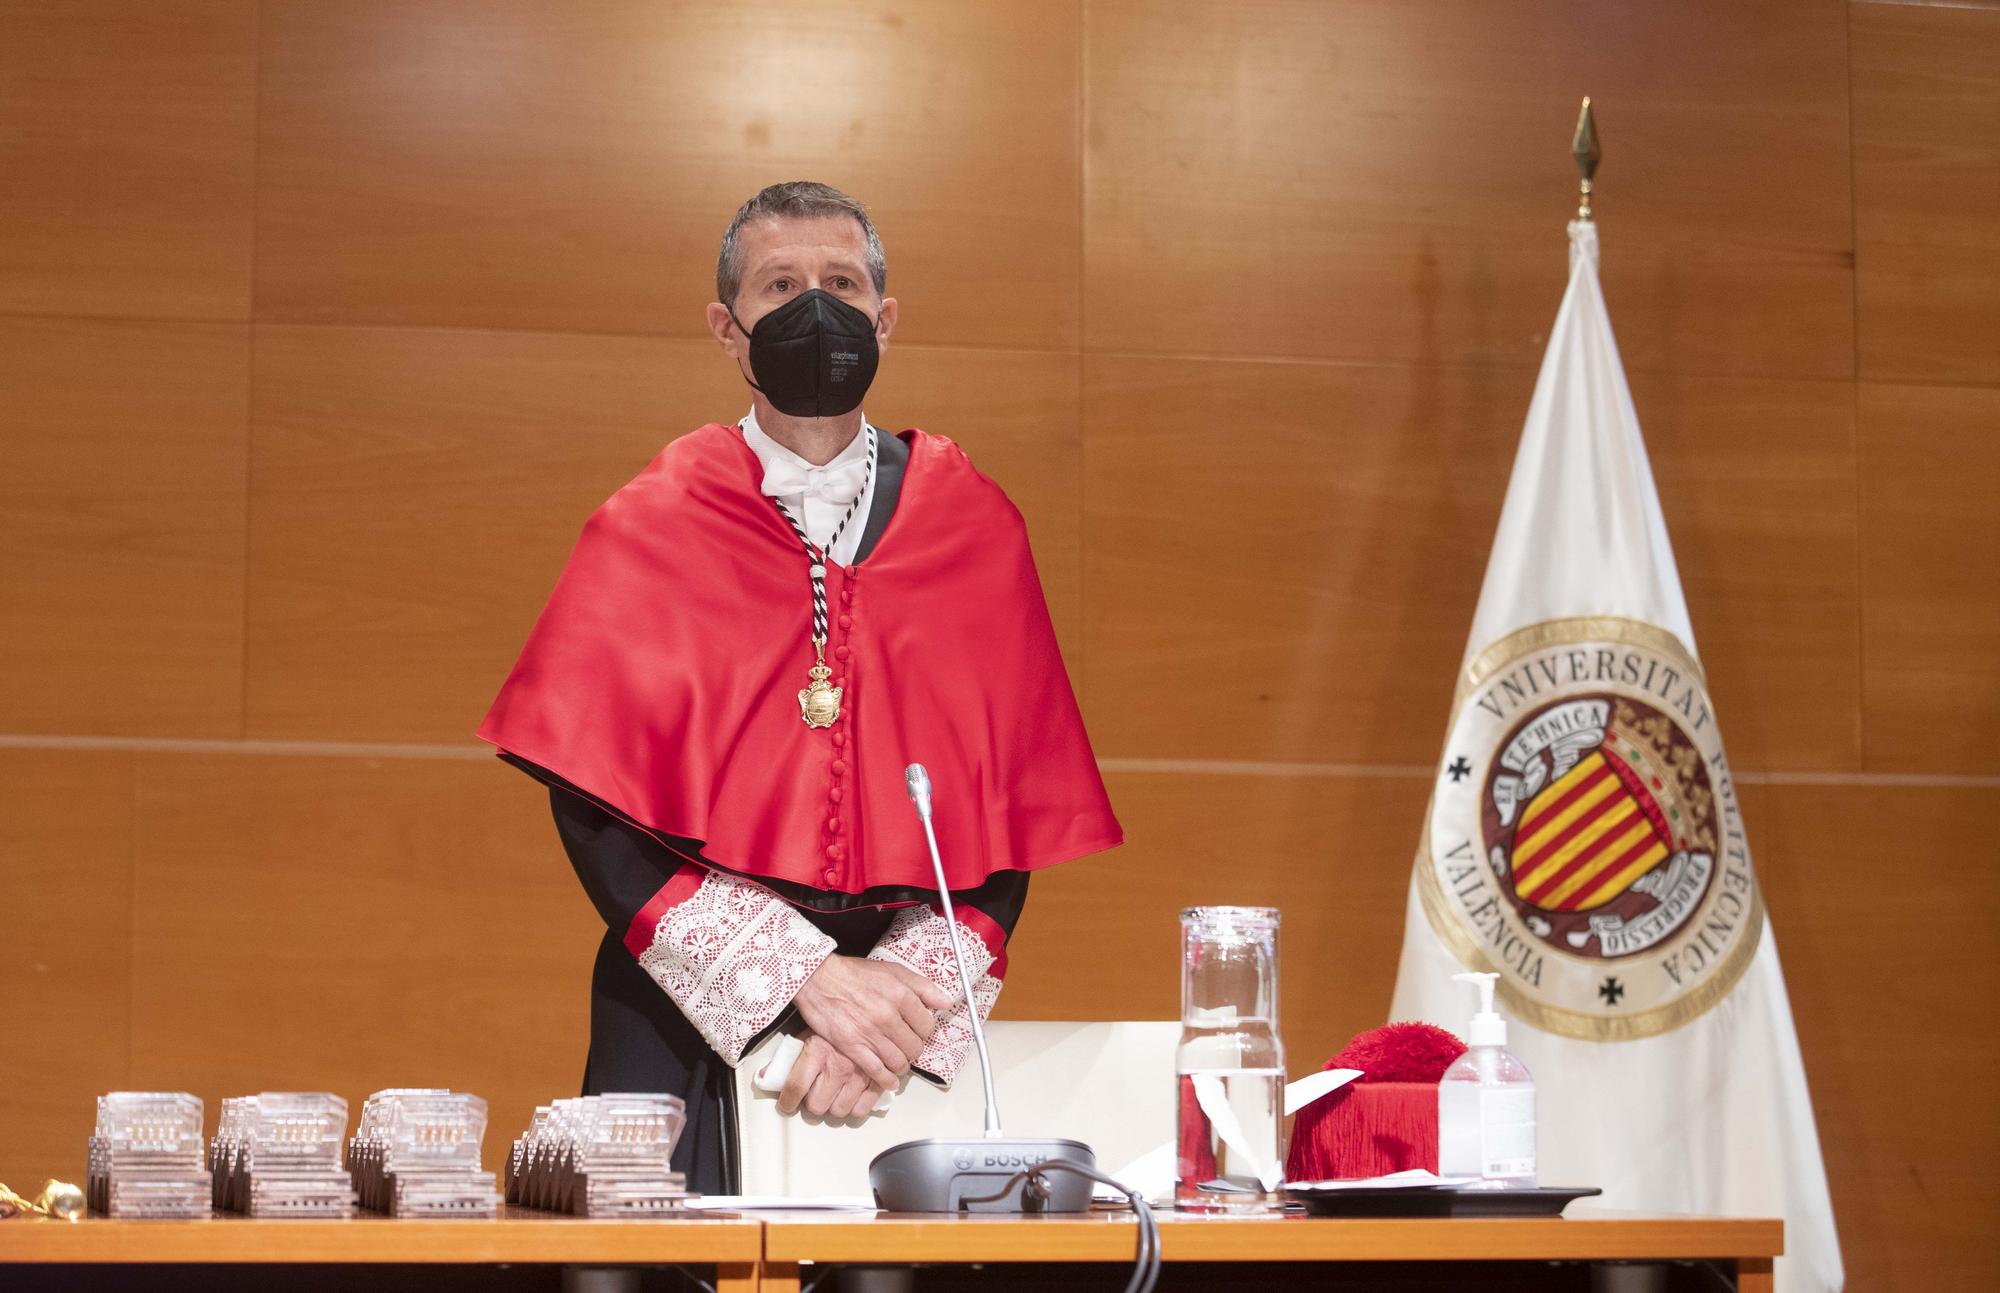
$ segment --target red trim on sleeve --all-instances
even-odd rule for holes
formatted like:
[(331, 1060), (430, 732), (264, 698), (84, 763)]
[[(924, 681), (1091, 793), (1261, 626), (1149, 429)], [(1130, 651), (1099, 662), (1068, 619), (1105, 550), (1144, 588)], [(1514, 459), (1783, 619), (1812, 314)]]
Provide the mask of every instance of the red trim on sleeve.
[(623, 938), (624, 946), (636, 959), (651, 946), (657, 926), (669, 910), (692, 897), (707, 877), (707, 869), (691, 863), (684, 863), (661, 889), (650, 899), (634, 918)]
[[(953, 909), (959, 923), (977, 934), (982, 940), (997, 962), (1004, 962), (1007, 933), (988, 915), (978, 908), (955, 903)], [(933, 904), (933, 910), (942, 917), (941, 905)]]

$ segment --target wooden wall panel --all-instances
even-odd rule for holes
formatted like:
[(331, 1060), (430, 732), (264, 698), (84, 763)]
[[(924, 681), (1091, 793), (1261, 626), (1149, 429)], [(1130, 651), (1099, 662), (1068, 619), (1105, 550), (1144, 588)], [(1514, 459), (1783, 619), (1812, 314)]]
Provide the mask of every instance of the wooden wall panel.
[(712, 342), (553, 334), (269, 325), (259, 327), (249, 596), (248, 727), (252, 735), (467, 742), (520, 649), (590, 511), (642, 469), (666, 442), (712, 416), (738, 416), (740, 383)]
[(192, 1089), (217, 1109), (222, 1096), (268, 1090), (331, 1090), (346, 1097), (354, 1114), (367, 1093), (390, 1086), (439, 1085), (477, 1092), (490, 1102), (485, 1164), (495, 1167), (537, 1103), (580, 1089), (587, 1034), (589, 973), (602, 928), (562, 854), (543, 786), (490, 758), (455, 760), (253, 757), (224, 753), (139, 755), (133, 876), (134, 938), (130, 1080), (144, 1089)]
[(2000, 939), (1989, 916), (2000, 894), (1991, 859), (1991, 823), (2000, 808), (2000, 787), (1776, 786), (1764, 787), (1762, 821), (1746, 818), (1783, 957), (1821, 1135), (1851, 1290), (1991, 1287), (2000, 1265), (1991, 1225), (2000, 1201), (1990, 1163), (2000, 1150), (2000, 1126), (1983, 1107), (1984, 1077), (2000, 1063), (1989, 1006), (2000, 986)]
[(272, 0), (264, 6), (257, 289), (259, 318), (701, 335), (722, 230), (738, 205), (771, 181), (820, 178), (867, 201), (887, 246), (892, 284), (915, 287), (928, 308), (913, 312), (908, 340), (991, 345), (1074, 345), (1077, 327), (1076, 4), (1063, 2), (982, 6), (935, 0), (898, 5), (778, 3), (695, 6), (607, 0), (579, 13), (526, 0), (472, 4), (456, 0)]
[(995, 1011), (1011, 1018), (1174, 1019), (1179, 1017), (1180, 909), (1208, 903), (1275, 905), (1283, 910), (1280, 933), (1281, 1027), (1294, 1077), (1319, 1069), (1355, 1032), (1381, 1024), (1388, 1008), (1403, 931), (1404, 904), (1429, 785), (1420, 777), (1112, 774), (1106, 782), (1128, 843), (1110, 853), (1036, 872), (1010, 952), (1009, 973)]
[(1867, 759), (1870, 768), (1951, 774), (2000, 773), (2000, 522), (1995, 516), (2000, 494), (2000, 389), (1863, 385), (1860, 389), (1863, 612)]
[(1092, 357), (1085, 359), (1086, 712), (1100, 756), (1427, 764), (1435, 757), (1532, 375), (1524, 372)]
[(1086, 344), (1096, 350), (1490, 363), (1536, 362), (1561, 291), (1566, 255), (1561, 222), (1573, 207), (1577, 176), (1565, 149), (1583, 93), (1595, 94), (1608, 157), (1598, 177), (1606, 286), (1628, 364), (1643, 369), (1836, 377), (1853, 373), (1845, 8), (1835, 0), (1782, 5), (1447, 4), (1416, 8), (1390, 0), (1271, 0), (1226, 4), (1093, 3), (1087, 31)]
[(1861, 741), (1855, 437), (1851, 388), (1844, 383), (1634, 374), (1631, 382), (1700, 653), (1732, 762), (1737, 767), (1828, 770), (1860, 767)]
[(0, 566), (0, 732), (234, 737), (240, 732), (248, 336), (244, 325), (0, 317), (0, 547), (8, 556)]
[[(1114, 756), (1428, 764), (1436, 754), (1534, 376), (1530, 371), (1125, 358), (1086, 356), (1086, 704), (1100, 752)], [(1851, 410), (1845, 388), (1825, 383), (1640, 376), (1634, 390), (1733, 757), (1743, 766), (1854, 767), (1859, 759)]]
[(1859, 3), (1852, 6), (1853, 116), (1858, 335), (1861, 376), (1875, 380), (2000, 383), (2000, 155), (2000, 10), (1968, 6)]
[(0, 989), (0, 1181), (31, 1197), (47, 1176), (83, 1185), (88, 1137), (94, 1124), (94, 1095), (127, 1085), (132, 922), (131, 879), (132, 760), (124, 753), (0, 749), (0, 956), (4, 956), (5, 989)]
[(88, 4), (7, 3), (0, 10), (0, 175), (0, 312), (241, 321), (249, 316), (256, 77), (257, 0), (96, 0)]

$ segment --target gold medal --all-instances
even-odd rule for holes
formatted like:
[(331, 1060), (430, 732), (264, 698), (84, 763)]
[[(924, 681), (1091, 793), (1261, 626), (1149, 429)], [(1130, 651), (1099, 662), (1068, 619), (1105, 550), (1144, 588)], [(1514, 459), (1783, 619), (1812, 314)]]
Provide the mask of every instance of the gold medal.
[(808, 727), (823, 728), (831, 726), (838, 718), (843, 688), (830, 686), (831, 669), (824, 661), (824, 638), (814, 638), (817, 661), (809, 670), (809, 685), (797, 693), (803, 720)]

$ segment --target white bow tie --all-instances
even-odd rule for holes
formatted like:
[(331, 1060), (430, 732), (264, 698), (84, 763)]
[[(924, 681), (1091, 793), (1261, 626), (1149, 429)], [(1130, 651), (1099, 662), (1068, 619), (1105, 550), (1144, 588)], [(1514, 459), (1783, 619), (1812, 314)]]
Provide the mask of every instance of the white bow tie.
[(864, 485), (868, 464), (865, 456), (842, 464), (806, 468), (787, 460), (775, 460), (767, 467), (760, 491), (767, 496), (782, 497), (803, 494), (837, 506), (846, 506), (858, 496)]

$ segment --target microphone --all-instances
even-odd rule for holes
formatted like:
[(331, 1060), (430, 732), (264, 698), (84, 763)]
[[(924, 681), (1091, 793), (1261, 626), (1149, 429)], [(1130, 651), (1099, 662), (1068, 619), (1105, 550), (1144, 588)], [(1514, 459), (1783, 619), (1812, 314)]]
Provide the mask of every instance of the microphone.
[(990, 1139), (1002, 1138), (1003, 1133), (993, 1081), (990, 1057), (979, 1011), (975, 1003), (963, 945), (960, 938), (948, 884), (944, 873), (933, 827), (931, 786), (927, 771), (921, 763), (911, 763), (905, 770), (906, 787), (921, 820), (926, 837), (962, 992), (967, 1003), (983, 1082), (985, 1109), (984, 1135)]
[(1090, 1208), (1091, 1180), (1098, 1179), (1093, 1150), (1081, 1141), (1056, 1138), (1008, 1138), (1003, 1135), (990, 1057), (932, 821), (934, 792), (924, 765), (912, 762), (905, 769), (906, 786), (923, 827), (978, 1055), (984, 1091), (985, 1125), (983, 1139), (930, 1138), (895, 1145), (874, 1157), (868, 1171), (878, 1208), (897, 1212), (1085, 1212)]
[(931, 785), (926, 768), (921, 763), (912, 763), (905, 768), (906, 788), (930, 837), (934, 865), (940, 866), (936, 874), (942, 887), (943, 881), (941, 867), (938, 863), (934, 835), (930, 829), (932, 814)]

